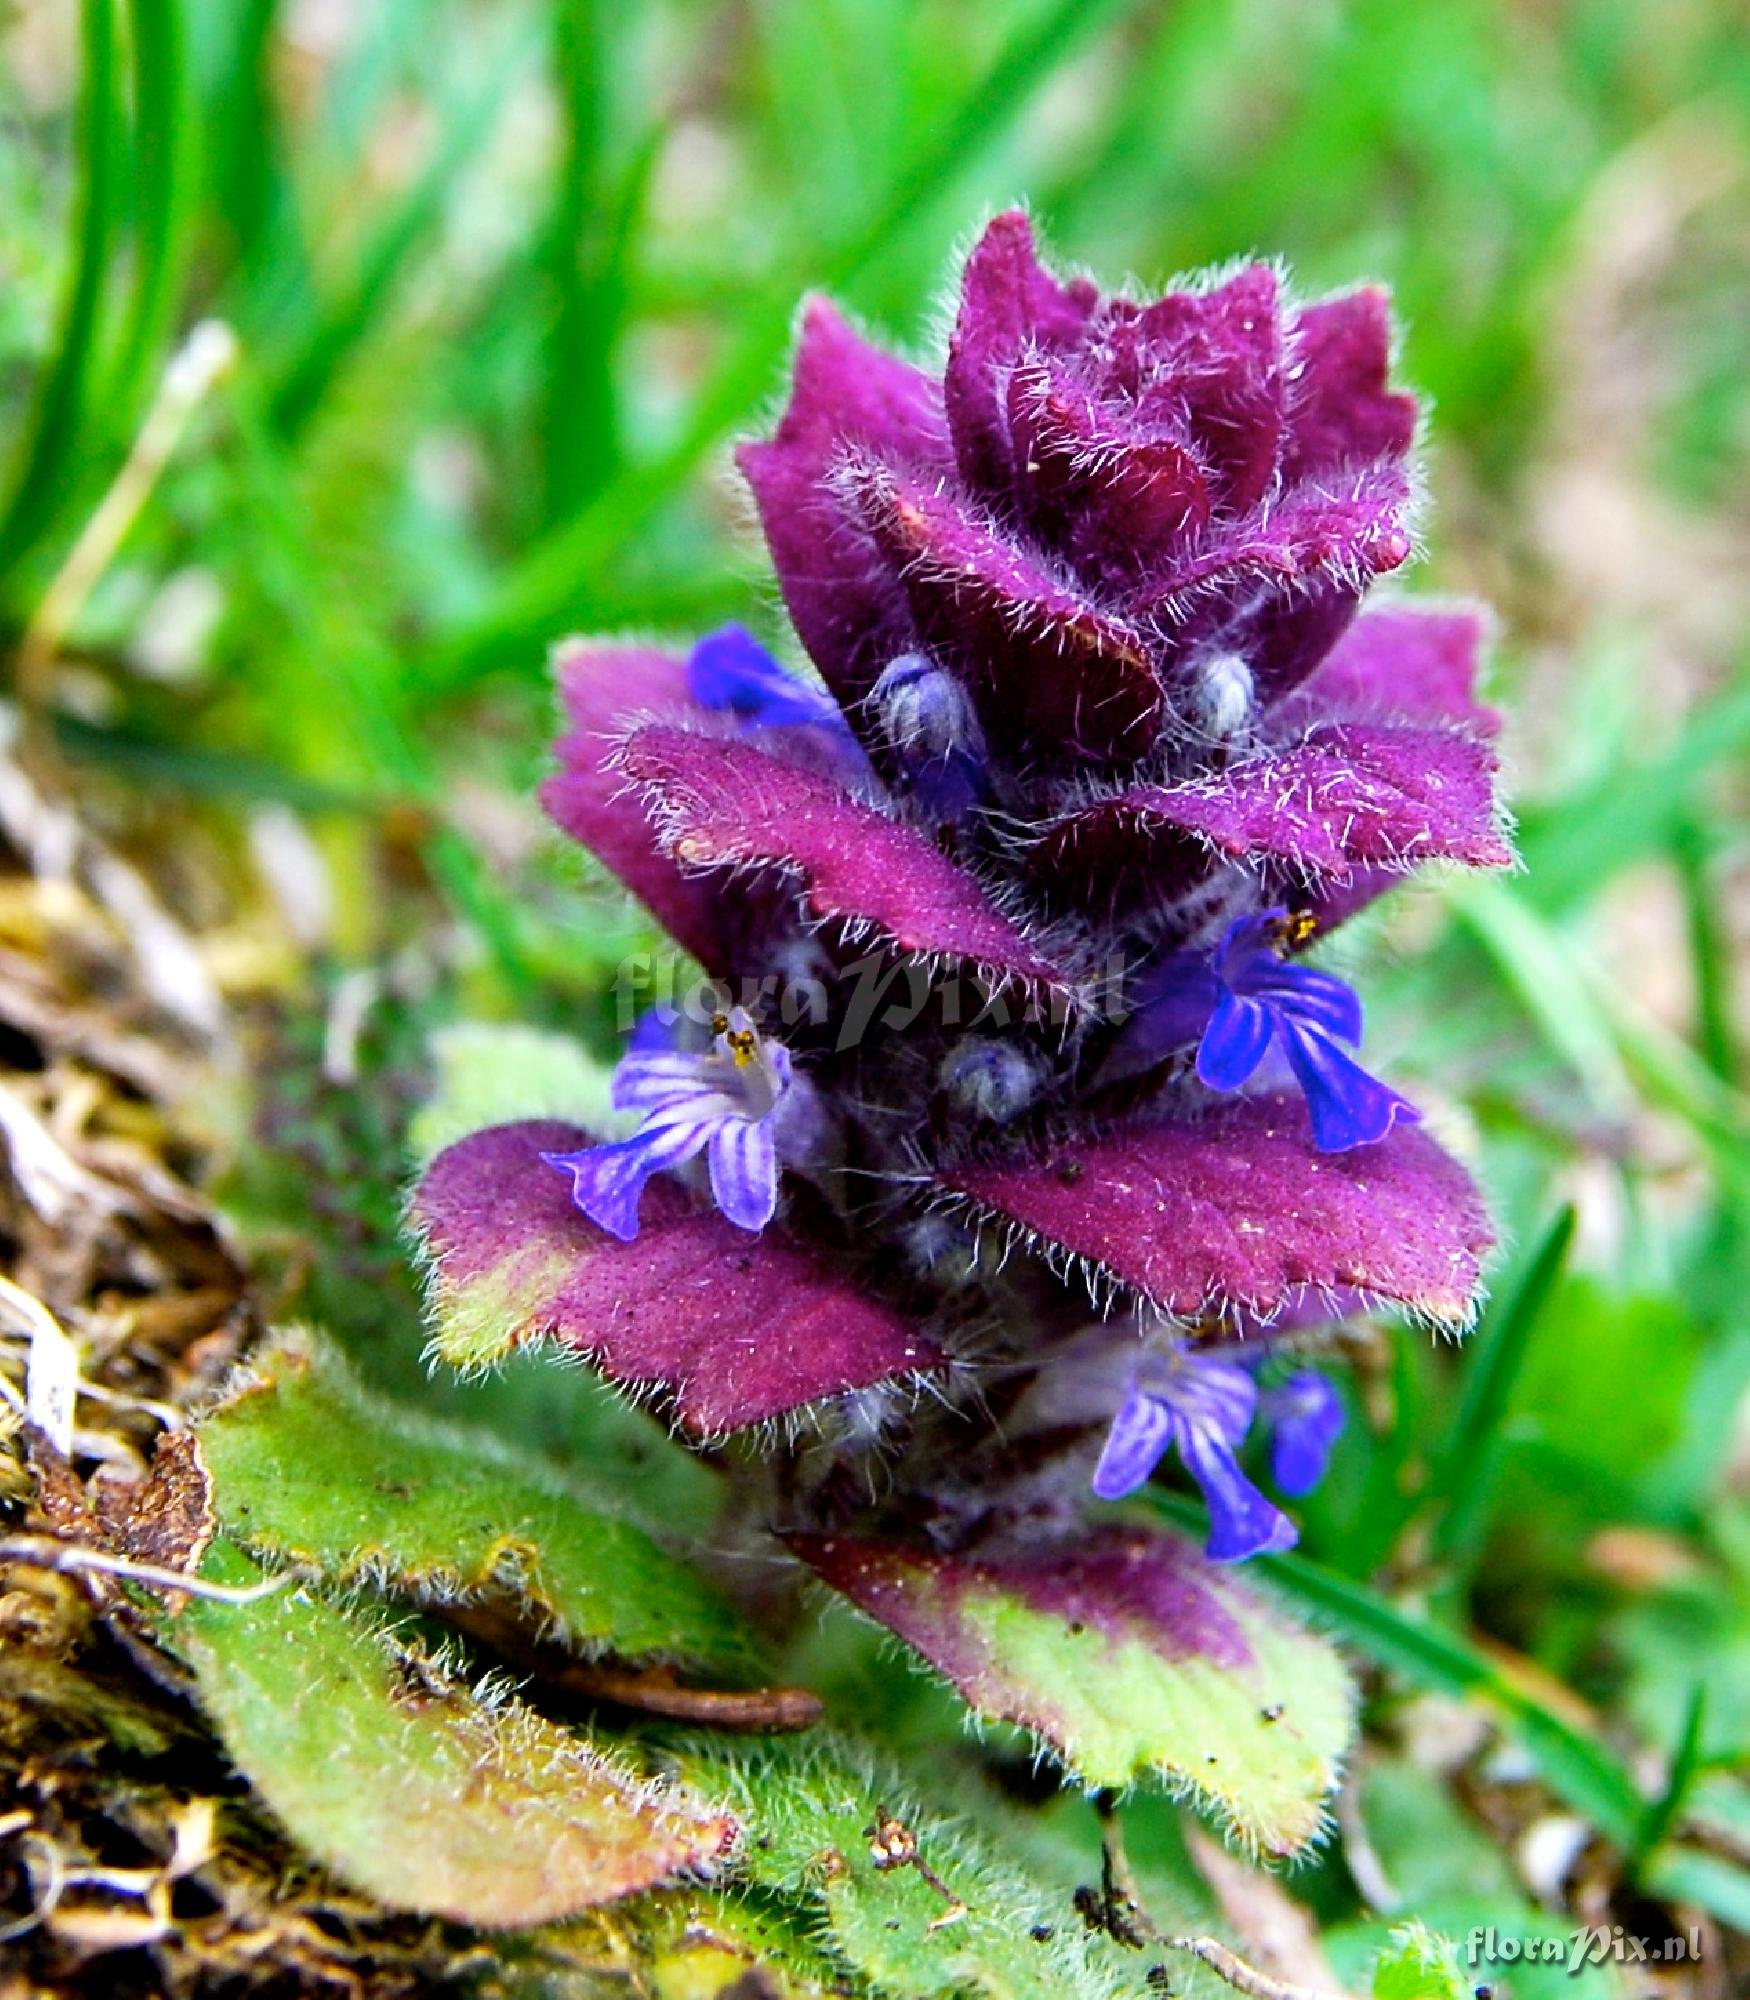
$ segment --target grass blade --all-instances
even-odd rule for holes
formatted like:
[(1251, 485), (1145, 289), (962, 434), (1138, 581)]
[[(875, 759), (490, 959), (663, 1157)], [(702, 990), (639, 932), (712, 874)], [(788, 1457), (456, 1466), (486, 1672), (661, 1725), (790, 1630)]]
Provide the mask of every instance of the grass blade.
[(411, 255), (440, 220), (459, 172), (496, 130), (499, 113), (512, 96), (516, 72), (529, 58), (534, 44), (528, 33), (517, 32), (500, 58), (484, 65), (487, 74), (451, 101), (434, 153), (398, 206), (373, 231), (350, 277), (319, 312), (316, 321), (280, 369), (267, 398), (274, 426), (290, 437), (311, 419), (345, 360), (372, 329)]
[(1527, 871), (1523, 895), (1547, 913), (1580, 905), (1632, 863), (1658, 853), (1669, 842), (1674, 826), (1697, 806), (1702, 780), (1717, 766), (1750, 753), (1750, 678), (1742, 677), (1690, 714), (1668, 750), (1635, 766), (1613, 768), (1607, 778), (1583, 796), (1558, 800), (1521, 814), (1520, 844)]
[(1445, 1505), (1433, 1534), (1433, 1554), (1450, 1568), (1444, 1594), (1460, 1596), (1480, 1550), (1487, 1526), (1503, 1418), (1531, 1340), (1561, 1272), (1574, 1235), (1577, 1214), (1570, 1204), (1555, 1214), (1508, 1292), (1495, 1303), (1468, 1349), (1463, 1369), (1459, 1404), (1446, 1447), (1435, 1468), (1426, 1498)]
[(1674, 828), (1672, 854), (1683, 895), (1696, 995), (1695, 1035), (1701, 1054), (1715, 1074), (1730, 1087), (1740, 1080), (1734, 1006), (1732, 948), (1721, 918), (1720, 899), (1711, 880), (1712, 848), (1701, 820), (1689, 813)]
[(1699, 1766), (1706, 1711), (1706, 1682), (1699, 1680), (1692, 1687), (1664, 1792), (1647, 1809), (1636, 1847), (1637, 1861), (1649, 1855), (1669, 1834), (1685, 1804)]
[(544, 429), (547, 520), (569, 517), (610, 476), (618, 454), (619, 417), (612, 374), (613, 353), (624, 302), (623, 265), (630, 219), (624, 190), (614, 190), (606, 161), (613, 64), (609, 28), (614, 12), (597, 0), (557, 0), (554, 12), (555, 68), (566, 132), (547, 256), (556, 307), (547, 353)]
[(112, 0), (85, 0), (82, 12), (83, 83), (78, 128), (81, 183), (71, 222), (72, 277), (51, 360), (39, 385), (34, 414), (18, 458), (18, 467), (0, 526), (0, 573), (10, 572), (48, 528), (77, 483), (76, 464), (95, 357), (105, 283), (115, 228), (123, 139), (121, 106), (118, 99), (115, 20)]
[(271, 300), (307, 289), (308, 276), (284, 154), (279, 111), (272, 84), (274, 40), (280, 12), (279, 0), (235, 0), (220, 51), (200, 81), (208, 100), (205, 109), (204, 201), (206, 226), (213, 232), (212, 257), (227, 279), (237, 278), (235, 297), (226, 297), (232, 319), (252, 337), (272, 318)]
[(1527, 899), (1503, 883), (1478, 879), (1454, 882), (1448, 900), (1462, 926), (1477, 940), (1552, 1052), (1571, 1067), (1598, 1105), (1618, 1110), (1633, 1099), (1628, 1075), (1609, 1024), (1593, 997), (1565, 939)]
[(135, 121), (134, 164), (136, 290), (114, 372), (110, 406), (119, 424), (130, 425), (150, 378), (155, 374), (176, 318), (185, 273), (198, 177), (196, 106), (182, 0), (132, 0)]

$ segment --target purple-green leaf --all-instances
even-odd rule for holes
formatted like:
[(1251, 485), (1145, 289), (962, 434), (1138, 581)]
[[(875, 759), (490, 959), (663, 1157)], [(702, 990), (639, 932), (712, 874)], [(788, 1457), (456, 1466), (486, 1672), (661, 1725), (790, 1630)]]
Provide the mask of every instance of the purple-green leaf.
[(1112, 1522), (1065, 1542), (1036, 1541), (1021, 1556), (957, 1557), (902, 1543), (831, 1535), (793, 1538), (792, 1547), (821, 1578), (910, 1646), (950, 1681), (978, 1716), (1019, 1724), (1047, 1743), (1089, 1788), (1121, 1787), (1147, 1778), (1193, 1795), (1245, 1842), (1275, 1856), (1292, 1853), (1317, 1835), (1353, 1726), (1353, 1697), (1344, 1664), (1327, 1644), (1296, 1628), (1242, 1582), (1211, 1565), (1187, 1541), (1143, 1527)]

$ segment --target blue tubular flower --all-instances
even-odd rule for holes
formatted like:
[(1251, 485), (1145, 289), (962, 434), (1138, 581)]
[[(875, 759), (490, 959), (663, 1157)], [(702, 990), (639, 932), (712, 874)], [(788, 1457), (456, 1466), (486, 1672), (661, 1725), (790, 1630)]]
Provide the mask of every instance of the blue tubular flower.
[(731, 623), (696, 643), (689, 660), (689, 688), (694, 699), (707, 709), (732, 712), (747, 728), (785, 725), (825, 727), (841, 735), (849, 732), (838, 702), (824, 689), (810, 684), (789, 673), (742, 625)]
[(1421, 1115), (1408, 1101), (1362, 1069), (1341, 1045), (1361, 1043), (1362, 1005), (1352, 989), (1332, 974), (1281, 957), (1294, 921), (1280, 908), (1236, 919), (1209, 957), (1174, 952), (1151, 972), (1138, 1010), (1120, 1040), (1121, 1062), (1130, 1068), (1139, 1049), (1158, 1056), (1197, 1037), (1196, 1073), (1211, 1090), (1230, 1092), (1244, 1087), (1276, 1041), (1306, 1097), (1317, 1149), (1334, 1153), (1380, 1141), (1397, 1122), (1418, 1123)]
[(1093, 1490), (1101, 1499), (1121, 1499), (1144, 1484), (1170, 1445), (1177, 1447), (1181, 1459), (1202, 1492), (1210, 1510), (1211, 1526), (1205, 1552), (1212, 1560), (1229, 1562), (1292, 1547), (1298, 1536), (1293, 1523), (1244, 1475), (1235, 1455), (1252, 1422), (1259, 1394), (1252, 1376), (1242, 1364), (1178, 1344), (1141, 1362), (1113, 1421), (1093, 1479)]
[(715, 1018), (710, 1049), (691, 1053), (656, 1043), (645, 1020), (615, 1072), (612, 1092), (615, 1108), (640, 1113), (642, 1122), (631, 1138), (566, 1154), (543, 1154), (547, 1163), (572, 1175), (573, 1201), (588, 1218), (622, 1241), (636, 1238), (643, 1187), (653, 1174), (677, 1168), (705, 1151), (713, 1197), (729, 1222), (756, 1233), (772, 1219), (778, 1199), (778, 1115), (805, 1085), (793, 1075), (790, 1055), (781, 1045), (762, 1039), (744, 1009)]
[(1282, 1492), (1297, 1497), (1313, 1490), (1325, 1476), (1334, 1446), (1347, 1421), (1343, 1403), (1331, 1381), (1314, 1370), (1301, 1370), (1262, 1391), (1258, 1414), (1271, 1430), (1271, 1477)]

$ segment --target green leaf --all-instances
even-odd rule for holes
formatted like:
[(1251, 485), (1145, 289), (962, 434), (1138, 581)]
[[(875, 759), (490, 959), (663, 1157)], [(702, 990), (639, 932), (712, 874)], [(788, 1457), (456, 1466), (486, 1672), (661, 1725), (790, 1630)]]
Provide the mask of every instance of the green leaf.
[(632, 1912), (648, 1962), (651, 1990), (662, 2000), (712, 2000), (743, 1993), (751, 2000), (807, 2000), (844, 1991), (843, 1975), (817, 1935), (817, 1925), (804, 1923), (800, 1912), (748, 1898), (742, 1891), (701, 1890), (661, 1892)]
[(1040, 1548), (1009, 1562), (948, 1558), (921, 1548), (842, 1537), (797, 1538), (791, 1543), (816, 1572), (942, 1672), (979, 1716), (1018, 1724), (1046, 1742), (1087, 1787), (1114, 1788), (1149, 1779), (1195, 1798), (1242, 1841), (1277, 1856), (1293, 1853), (1317, 1837), (1354, 1727), (1353, 1685), (1335, 1649), (1286, 1620), (1275, 1607), (1178, 1538), (1127, 1525), (1102, 1527), (1078, 1542)]
[(1375, 1962), (1371, 1988), (1372, 2000), (1470, 2000), (1471, 1989), (1459, 1965), (1455, 1947), (1420, 1923), (1411, 1923), (1393, 1931), (1390, 1940)]
[(578, 1651), (678, 1663), (737, 1675), (757, 1668), (757, 1648), (741, 1621), (696, 1572), (588, 1490), (481, 1432), (442, 1426), (360, 1389), (330, 1346), (300, 1334), (285, 1336), (255, 1360), (252, 1379), (203, 1422), (200, 1433), (226, 1531), (255, 1554), (313, 1566), (338, 1583), (372, 1580), (422, 1605), (497, 1595), (523, 1620)]
[[(822, 1935), (846, 1970), (898, 2000), (977, 1993), (993, 2000), (1101, 2000), (1135, 1992), (1135, 1965), (1103, 1940), (1089, 1935), (1071, 1906), (1070, 1884), (1038, 1875), (961, 1816), (920, 1800), (894, 1770), (847, 1742), (816, 1732), (806, 1739), (774, 1740), (742, 1752), (700, 1748), (682, 1766), (694, 1788), (720, 1802), (746, 1829), (736, 1872), (759, 1887), (815, 1905), (823, 1915)], [(912, 1865), (878, 1867), (873, 1841), (877, 1823), (895, 1818), (916, 1841), (916, 1853), (941, 1887)]]
[(435, 1093), (410, 1122), (409, 1141), (416, 1165), (424, 1166), (453, 1141), (491, 1125), (537, 1117), (559, 1118), (608, 1134), (619, 1120), (611, 1105), (611, 1066), (600, 1062), (571, 1038), (514, 1025), (462, 1024), (434, 1033), (430, 1046), (438, 1073)]
[[(195, 1601), (165, 1627), (165, 1636), (194, 1671), (200, 1701), (231, 1757), (295, 1840), (350, 1884), (390, 1906), (484, 1927), (545, 1923), (719, 1863), (736, 1837), (735, 1822), (692, 1797), (611, 1760), (493, 1685), (470, 1685), (445, 1664), (366, 1614), (293, 1589), (244, 1605)], [(208, 1580), (247, 1584), (260, 1574), (237, 1550), (220, 1541), (203, 1567)]]

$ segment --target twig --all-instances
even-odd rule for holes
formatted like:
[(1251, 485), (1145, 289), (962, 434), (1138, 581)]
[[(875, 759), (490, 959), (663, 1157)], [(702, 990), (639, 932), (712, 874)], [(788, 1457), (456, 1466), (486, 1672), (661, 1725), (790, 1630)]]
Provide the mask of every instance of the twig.
[(754, 1733), (793, 1733), (815, 1726), (823, 1712), (823, 1703), (813, 1691), (795, 1686), (731, 1690), (681, 1686), (670, 1668), (625, 1669), (585, 1660), (533, 1639), (510, 1614), (490, 1603), (439, 1603), (427, 1607), (458, 1630), (493, 1650), (515, 1667), (560, 1693), (727, 1731)]
[(823, 1703), (811, 1690), (795, 1687), (771, 1687), (746, 1690), (691, 1688), (678, 1684), (669, 1669), (616, 1670), (581, 1661), (556, 1669), (540, 1668), (540, 1679), (564, 1691), (636, 1710), (726, 1730), (752, 1732), (796, 1732), (813, 1726), (822, 1717)]
[(0, 1564), (15, 1564), (57, 1574), (99, 1573), (123, 1580), (221, 1603), (240, 1605), (252, 1603), (285, 1589), (300, 1580), (300, 1571), (287, 1569), (251, 1585), (225, 1585), (208, 1582), (184, 1572), (135, 1561), (83, 1545), (63, 1542), (51, 1536), (18, 1535), (0, 1538)]
[(1274, 1979), (1253, 1967), (1220, 1941), (1210, 1936), (1173, 1936), (1161, 1931), (1142, 1906), (1139, 1888), (1125, 1848), (1114, 1794), (1103, 1791), (1092, 1800), (1102, 1831), (1102, 1883), (1100, 1891), (1085, 1887), (1077, 1892), (1076, 1904), (1089, 1926), (1103, 1929), (1117, 1942), (1139, 1950), (1150, 1945), (1186, 1953), (1199, 1959), (1248, 2000), (1332, 2000), (1332, 1994)]
[(1280, 1981), (1258, 1971), (1226, 1946), (1211, 1936), (1166, 1938), (1162, 1940), (1169, 1948), (1190, 1954), (1208, 1966), (1248, 2000), (1332, 2000), (1331, 1993)]

